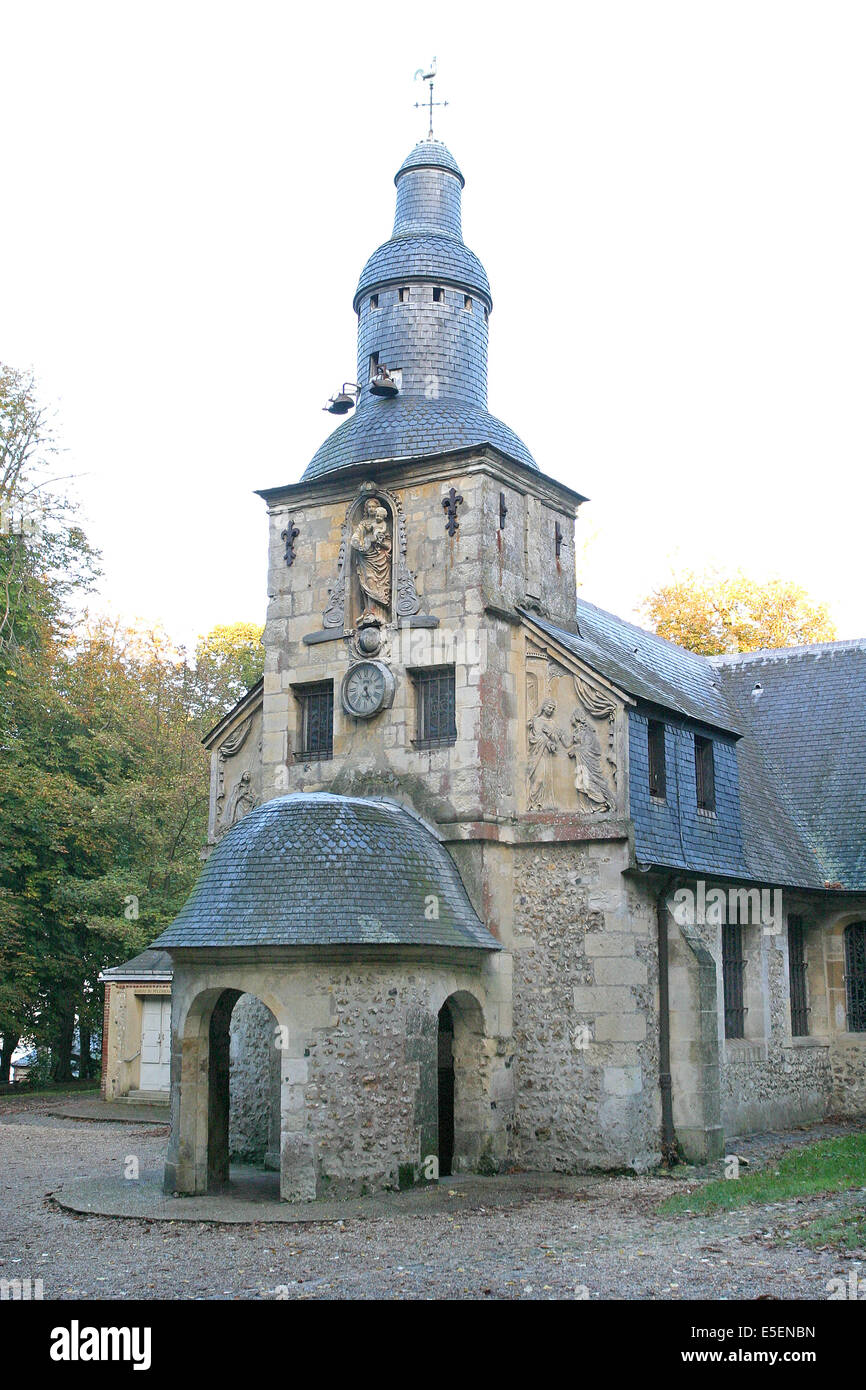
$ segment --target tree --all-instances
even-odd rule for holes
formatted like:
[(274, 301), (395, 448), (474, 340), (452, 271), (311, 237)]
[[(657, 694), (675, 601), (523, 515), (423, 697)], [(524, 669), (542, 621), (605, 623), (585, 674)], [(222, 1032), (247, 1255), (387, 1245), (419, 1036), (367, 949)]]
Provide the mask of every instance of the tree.
[(264, 665), (264, 651), (262, 645), (263, 627), (258, 624), (241, 621), (215, 627), (197, 642), (195, 657), (195, 672), (198, 695), (198, 704), (203, 733), (236, 703), (261, 678)]
[[(10, 1057), (21, 1035), (50, 1048), (54, 1079), (68, 1080), (76, 1025), (81, 1043), (81, 1070), (88, 1068), (89, 1035), (101, 1026), (99, 972), (144, 948), (178, 912), (201, 868), (200, 851), (206, 835), (209, 764), (200, 737), (258, 680), (263, 668), (260, 626), (240, 622), (219, 626), (198, 643), (194, 666), (159, 627), (130, 627), (108, 619), (73, 618), (72, 604), (96, 582), (98, 556), (74, 521), (74, 504), (60, 494), (49, 463), (57, 447), (31, 378), (0, 366), (0, 508), (9, 525), (0, 525), (0, 1037), (0, 1082), (8, 1079)], [(22, 524), (35, 495), (41, 498), (37, 526)]]
[[(64, 480), (52, 465), (58, 449), (45, 407), (40, 404), (32, 376), (0, 364), (0, 1035), (0, 1081), (8, 1081), (10, 1060), (21, 1035), (29, 1031), (45, 986), (47, 962), (52, 962), (50, 913), (43, 912), (46, 856), (57, 848), (56, 805), (43, 793), (22, 804), (22, 785), (16, 780), (21, 749), (27, 745), (32, 723), (42, 723), (53, 703), (44, 678), (71, 623), (70, 602), (73, 595), (87, 592), (98, 576), (98, 556), (75, 521), (75, 504), (56, 486)], [(63, 951), (53, 961), (50, 969), (62, 971)]]
[[(59, 629), (69, 621), (68, 602), (73, 593), (88, 593), (98, 576), (98, 556), (75, 521), (76, 505), (57, 484), (67, 480), (52, 465), (59, 450), (46, 408), (38, 400), (33, 377), (0, 363), (0, 656), (26, 648), (37, 651), (48, 630)], [(7, 664), (0, 660), (0, 688)]]
[(833, 641), (837, 635), (826, 604), (812, 599), (802, 587), (793, 581), (777, 578), (761, 584), (739, 571), (729, 576), (713, 570), (700, 575), (688, 570), (655, 590), (644, 603), (645, 613), (655, 633), (689, 650), (706, 655), (712, 655)]
[(21, 1034), (51, 1048), (53, 1078), (68, 1080), (76, 1023), (85, 1057), (89, 1033), (100, 1028), (98, 972), (143, 949), (180, 910), (201, 868), (200, 851), (206, 837), (210, 759), (201, 744), (202, 733), (254, 683), (261, 669), (260, 628), (244, 623), (225, 625), (200, 642), (194, 668), (160, 627), (129, 627), (117, 621), (85, 617), (74, 631), (47, 635), (38, 652), (20, 651), (16, 659), (18, 678), (10, 687), (16, 736), (0, 760), (0, 1028), (15, 1040)]

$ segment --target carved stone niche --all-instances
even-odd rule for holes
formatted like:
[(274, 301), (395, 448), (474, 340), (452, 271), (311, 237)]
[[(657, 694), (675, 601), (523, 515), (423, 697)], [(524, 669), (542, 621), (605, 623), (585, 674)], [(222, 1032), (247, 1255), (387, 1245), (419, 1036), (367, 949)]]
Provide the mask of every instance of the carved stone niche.
[(208, 840), (212, 845), (262, 799), (262, 712), (260, 704), (229, 728), (217, 746), (212, 749), (210, 811)]
[(527, 639), (525, 658), (526, 708), (526, 750), (525, 807), (528, 812), (570, 812), (594, 818), (625, 814), (623, 765), (625, 724), (623, 705), (612, 690), (576, 666), (567, 668), (551, 651)]
[(384, 630), (420, 613), (421, 602), (406, 560), (407, 544), (405, 520), (400, 496), (371, 482), (364, 482), (349, 506), (343, 523), (336, 578), (330, 590), (330, 598), (323, 614), (323, 629), (354, 635), (354, 653), (369, 656), (377, 653), (384, 638)]

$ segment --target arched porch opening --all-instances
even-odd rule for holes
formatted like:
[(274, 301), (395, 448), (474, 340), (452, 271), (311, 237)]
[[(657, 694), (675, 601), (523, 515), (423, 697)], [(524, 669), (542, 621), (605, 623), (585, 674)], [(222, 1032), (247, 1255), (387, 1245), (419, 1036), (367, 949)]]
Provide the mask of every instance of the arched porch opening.
[(438, 1014), (437, 1076), (438, 1088), (438, 1152), (440, 1176), (477, 1170), (489, 1146), (490, 1127), (484, 1018), (480, 1003), (468, 991), (457, 991), (446, 999)]
[(221, 994), (213, 1010), (209, 1023), (208, 1078), (207, 1191), (220, 1191), (232, 1186), (232, 1164), (279, 1171), (280, 1063), (279, 1034), (276, 1017), (257, 996), (229, 988)]
[[(233, 1163), (279, 1171), (281, 1114), (281, 1031), (273, 1011), (257, 996), (236, 987), (203, 990), (193, 1001), (179, 1025), (172, 1055), (172, 1131), (165, 1173), (165, 1190), (193, 1195), (230, 1189)], [(259, 1181), (264, 1196), (267, 1184)]]

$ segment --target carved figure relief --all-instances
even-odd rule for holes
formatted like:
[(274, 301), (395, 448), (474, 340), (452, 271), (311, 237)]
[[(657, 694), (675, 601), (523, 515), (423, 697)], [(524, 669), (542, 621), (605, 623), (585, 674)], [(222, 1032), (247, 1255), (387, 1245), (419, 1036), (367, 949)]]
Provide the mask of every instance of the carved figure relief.
[(368, 621), (386, 622), (390, 620), (392, 572), (392, 544), (387, 510), (374, 496), (365, 500), (362, 517), (351, 537), (350, 545), (355, 557), (356, 569), (365, 607), (358, 620), (359, 626)]
[(251, 774), (250, 770), (244, 770), (231, 792), (220, 823), (220, 830), (226, 831), (236, 824), (247, 811), (256, 806), (257, 800), (252, 785)]
[(227, 759), (235, 757), (242, 748), (251, 728), (253, 716), (251, 715), (228, 735), (218, 749), (218, 773), (217, 796), (218, 819), (222, 822), (222, 813), (225, 794), (225, 765)]
[[(383, 627), (397, 620), (417, 614), (422, 609), (413, 576), (406, 562), (407, 542), (405, 521), (400, 496), (366, 481), (346, 512), (337, 564), (337, 575), (323, 614), (323, 628), (352, 628), (357, 642), (364, 628)], [(366, 646), (361, 642), (360, 651), (368, 655), (383, 648), (384, 639), (371, 632)]]
[[(590, 815), (614, 813), (617, 806), (617, 702), (612, 695), (565, 667), (546, 650), (527, 641), (526, 656), (527, 758), (526, 785), (527, 810), (531, 811), (568, 810)], [(557, 720), (558, 709), (565, 716)]]
[(554, 806), (553, 769), (553, 759), (557, 752), (558, 731), (552, 721), (556, 711), (556, 702), (548, 697), (539, 710), (528, 721), (528, 741), (529, 749), (528, 772), (528, 802), (530, 810), (550, 809)]
[(574, 785), (577, 795), (578, 809), (589, 812), (601, 811), (606, 812), (613, 809), (613, 804), (603, 772), (601, 751), (598, 736), (590, 724), (584, 711), (580, 707), (571, 714), (571, 729), (567, 735), (560, 735), (569, 758), (575, 760)]
[[(261, 766), (261, 710), (255, 710), (226, 737), (215, 753), (215, 763), (212, 775), (212, 797), (210, 819), (209, 842), (213, 843), (241, 819), (244, 814), (260, 802), (257, 788)], [(254, 742), (249, 736), (254, 729), (259, 733)]]

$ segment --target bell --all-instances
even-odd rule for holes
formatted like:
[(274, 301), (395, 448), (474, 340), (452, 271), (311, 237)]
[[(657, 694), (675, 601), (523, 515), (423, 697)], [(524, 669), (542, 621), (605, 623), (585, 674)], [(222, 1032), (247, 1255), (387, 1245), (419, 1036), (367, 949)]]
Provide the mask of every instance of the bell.
[(379, 397), (394, 397), (399, 393), (399, 387), (395, 379), (390, 375), (386, 366), (383, 364), (378, 366), (375, 377), (370, 385), (370, 393)]
[(333, 414), (340, 415), (345, 415), (356, 405), (356, 397), (349, 393), (346, 388), (355, 384), (344, 382), (340, 391), (332, 397), (323, 409)]

